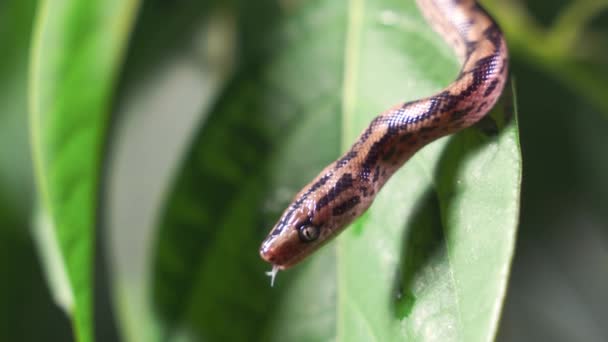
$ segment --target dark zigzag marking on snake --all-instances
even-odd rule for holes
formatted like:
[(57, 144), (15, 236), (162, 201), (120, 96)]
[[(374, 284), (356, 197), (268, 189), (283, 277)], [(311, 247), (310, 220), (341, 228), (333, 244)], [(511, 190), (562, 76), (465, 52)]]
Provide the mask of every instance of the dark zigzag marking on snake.
[[(473, 80), (467, 87), (459, 93), (454, 95), (450, 94), (449, 91), (445, 91), (431, 98), (431, 104), (426, 112), (420, 115), (413, 117), (409, 117), (405, 120), (391, 121), (399, 123), (399, 127), (395, 126), (389, 126), (386, 133), (370, 147), (362, 165), (362, 170), (359, 176), (364, 180), (368, 180), (373, 166), (377, 163), (381, 152), (388, 141), (398, 133), (398, 131), (406, 128), (410, 125), (426, 119), (434, 114), (451, 112), (456, 108), (485, 82), (493, 72), (496, 66), (497, 53), (496, 52), (477, 61), (472, 71), (473, 75)], [(473, 107), (469, 107), (457, 112), (456, 115), (452, 115), (452, 121), (459, 119), (471, 111)]]
[(494, 79), (490, 84), (486, 90), (483, 95), (483, 97), (487, 97), (492, 94), (492, 93), (498, 85), (499, 81), (498, 79)]
[(401, 110), (396, 113), (400, 120), (391, 120), (392, 125), (389, 125), (385, 134), (370, 147), (361, 167), (362, 171), (360, 172), (359, 177), (364, 180), (369, 180), (372, 168), (377, 162), (380, 157), (380, 153), (388, 141), (394, 137), (399, 131), (404, 129), (413, 124), (426, 119), (438, 109), (439, 104), (436, 97), (430, 98), (431, 104), (428, 110), (422, 114), (417, 116), (404, 116), (402, 115), (407, 107), (418, 103), (419, 101), (410, 102), (403, 105)]
[(325, 195), (319, 199), (315, 207), (315, 211), (317, 212), (329, 204), (339, 196), (343, 192), (348, 189), (352, 187), (353, 183), (353, 179), (351, 173), (345, 173)]
[(338, 216), (343, 214), (347, 212), (354, 207), (360, 203), (360, 196), (353, 196), (340, 204), (333, 208), (332, 213), (333, 216)]
[(502, 36), (500, 32), (500, 30), (497, 24), (497, 23), (492, 20), (492, 24), (486, 28), (483, 32), (484, 37), (493, 44), (496, 51), (497, 52), (501, 51), (501, 46)]
[(272, 231), (271, 235), (274, 236), (279, 234), (283, 229), (283, 228), (287, 222), (292, 217), (295, 210), (299, 209), (302, 204), (308, 197), (312, 193), (317, 190), (321, 187), (326, 184), (333, 174), (331, 173), (327, 173), (316, 182), (303, 194), (291, 205), (289, 210), (283, 217), (276, 229)]
[(358, 153), (356, 149), (352, 148), (352, 149), (337, 161), (334, 170), (338, 170), (344, 166), (348, 164), (349, 161), (356, 157)]
[(385, 116), (382, 114), (373, 119), (366, 129), (356, 142), (346, 154), (337, 161), (336, 161), (334, 169), (336, 171), (347, 165), (349, 161), (356, 157), (358, 154), (358, 148), (364, 144), (373, 134), (376, 127), (377, 126), (385, 121)]
[[(325, 184), (326, 184), (333, 174), (328, 173), (311, 186), (300, 198), (298, 198), (290, 208), (289, 212), (286, 213), (280, 223), (275, 230), (272, 231), (271, 235), (274, 236), (279, 234), (284, 228), (293, 215), (294, 212), (298, 209), (311, 193), (315, 191)], [(328, 204), (342, 192), (352, 186), (352, 176), (350, 173), (346, 173), (339, 179), (333, 187), (329, 190), (327, 194), (318, 201), (315, 211), (317, 211)], [(304, 222), (312, 222), (312, 217), (308, 217)], [(300, 227), (299, 223), (296, 227)]]

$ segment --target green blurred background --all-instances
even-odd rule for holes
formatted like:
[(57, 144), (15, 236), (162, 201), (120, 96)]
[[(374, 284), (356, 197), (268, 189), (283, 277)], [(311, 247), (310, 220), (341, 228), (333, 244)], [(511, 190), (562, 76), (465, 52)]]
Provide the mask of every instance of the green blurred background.
[[(501, 341), (608, 341), (608, 188), (608, 10), (606, 1), (528, 0), (519, 8), (516, 1), (483, 1), (503, 26), (511, 44), (512, 72), (516, 82), (524, 168), (521, 221), (510, 283), (499, 335)], [(0, 3), (0, 44), (3, 52), (0, 61), (0, 341), (69, 341), (72, 337), (68, 319), (52, 298), (31, 231), (34, 210), (36, 206), (28, 140), (27, 104), (29, 47), (37, 1), (27, 0), (6, 0)], [(196, 68), (197, 51), (179, 52), (159, 52), (155, 46), (160, 40), (166, 46), (176, 36), (192, 37), (199, 33), (193, 28), (206, 10), (206, 6), (187, 6), (187, 1), (145, 1), (126, 62), (138, 55), (151, 55), (147, 62), (127, 67), (119, 88), (126, 92), (137, 74), (150, 73), (149, 80), (179, 78), (179, 86), (145, 90), (150, 98), (159, 93), (172, 93), (177, 104), (190, 93), (215, 91), (213, 83), (187, 78), (189, 68)], [(175, 125), (176, 139), (165, 148), (165, 160), (143, 155), (143, 163), (151, 169), (159, 169), (154, 177), (165, 178), (176, 161), (169, 151), (187, 143), (187, 135), (178, 136), (195, 124), (199, 108), (206, 106), (203, 98), (200, 103), (184, 103), (182, 122)], [(117, 162), (139, 152), (153, 139), (144, 135), (132, 137), (134, 145), (114, 154)], [(115, 186), (118, 190), (126, 182), (153, 198), (158, 198), (165, 189), (147, 189), (144, 181), (139, 185), (128, 171), (116, 167), (127, 176)], [(171, 12), (175, 21), (170, 26), (173, 32), (167, 32), (155, 24), (154, 14), (163, 11)], [(229, 61), (215, 61), (216, 69), (205, 71), (210, 79), (221, 78)], [(150, 220), (158, 203), (143, 205), (135, 221)], [(114, 216), (106, 220), (125, 226), (129, 219)], [(137, 123), (119, 120), (114, 124), (126, 130)], [(148, 120), (161, 128), (168, 124), (159, 116)], [(125, 195), (112, 201), (119, 207), (130, 199)], [(116, 111), (130, 111), (118, 102)], [(180, 8), (196, 8), (196, 11), (180, 12)], [(149, 107), (164, 105), (160, 100)]]

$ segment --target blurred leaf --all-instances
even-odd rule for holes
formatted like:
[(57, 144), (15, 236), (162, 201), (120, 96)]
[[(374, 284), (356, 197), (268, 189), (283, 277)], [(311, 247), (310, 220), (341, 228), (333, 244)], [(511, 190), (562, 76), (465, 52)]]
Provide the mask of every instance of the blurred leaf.
[[(11, 216), (25, 217), (29, 214), (33, 185), (28, 142), (27, 119), (27, 58), (32, 19), (36, 2), (31, 0), (23, 1), (12, 0), (0, 3), (0, 45), (4, 52), (0, 69), (0, 196), (10, 199), (5, 202), (0, 210)], [(14, 229), (8, 223), (0, 229)], [(18, 233), (25, 235), (26, 231)]]
[[(33, 183), (28, 142), (27, 117), (27, 66), (31, 29), (36, 1), (30, 0), (12, 0), (0, 3), (0, 45), (3, 51), (2, 63), (0, 63), (0, 280), (0, 341), (35, 341), (46, 340), (69, 341), (70, 335), (69, 322), (52, 300), (42, 274), (40, 263), (30, 236), (29, 222), (31, 209)], [(36, 322), (36, 328), (32, 329), (31, 322)]]
[(36, 245), (38, 254), (45, 273), (46, 283), (51, 290), (55, 304), (67, 313), (69, 313), (74, 304), (74, 296), (71, 289), (59, 245), (54, 231), (54, 227), (46, 211), (38, 210), (34, 215), (32, 231), (33, 238)]
[(170, 2), (162, 0), (149, 0), (142, 3), (132, 37), (129, 43), (128, 55), (126, 62), (129, 63), (121, 76), (121, 89), (125, 88), (133, 78), (137, 79), (151, 73), (157, 72), (156, 68), (185, 53), (184, 49), (191, 48), (191, 45), (197, 45), (202, 38), (197, 36), (202, 25), (209, 19), (216, 2), (222, 3), (224, 1), (178, 1)]
[(152, 245), (156, 242), (158, 212), (164, 202), (167, 189), (172, 182), (176, 167), (184, 157), (201, 116), (206, 114), (226, 80), (233, 65), (235, 20), (232, 12), (225, 5), (215, 6), (209, 1), (148, 1), (143, 4), (130, 42), (128, 54), (118, 89), (108, 147), (104, 183), (103, 216), (105, 220), (107, 251), (112, 272), (111, 283), (113, 302), (123, 338), (128, 341), (154, 341), (163, 338), (150, 300), (151, 256)]
[[(262, 238), (294, 193), (338, 154), (340, 104), (344, 93), (342, 127), (345, 149), (376, 114), (395, 103), (428, 95), (452, 81), (459, 67), (451, 51), (421, 18), (413, 2), (394, 1), (365, 2), (284, 2), (282, 8), (243, 5), (241, 23), (241, 57), (246, 62), (202, 126), (170, 195), (158, 240), (154, 296), (161, 317), (176, 334), (213, 340), (349, 340), (441, 339), (489, 340), (495, 334), (513, 249), (518, 214), (521, 161), (515, 120), (505, 120), (506, 113), (497, 110), (493, 123), (500, 132), (496, 135), (473, 129), (428, 146), (388, 183), (372, 209), (335, 243), (300, 266), (279, 276), (278, 288), (270, 290), (257, 249)], [(337, 286), (329, 272), (338, 272)], [(346, 77), (341, 76), (346, 61)]]
[(31, 119), (32, 143), (37, 175), (44, 207), (50, 214), (64, 259), (75, 300), (73, 315), (75, 333), (79, 341), (91, 341), (93, 337), (92, 304), (94, 244), (100, 163), (102, 158), (102, 148), (108, 108), (115, 76), (139, 1), (83, 1), (71, 0), (67, 1), (41, 1), (38, 13), (31, 70), (31, 86), (32, 112)]
[[(483, 2), (496, 16), (507, 38), (512, 56), (516, 60), (523, 61), (553, 77), (577, 95), (592, 103), (608, 116), (608, 99), (605, 95), (608, 91), (608, 61), (603, 57), (608, 48), (605, 33), (599, 36), (590, 34), (590, 24), (593, 18), (606, 11), (608, 2), (604, 0), (570, 0), (568, 6), (560, 6), (559, 2), (539, 1), (528, 1), (532, 4), (543, 7), (534, 14), (542, 14), (539, 18), (535, 17), (518, 1), (483, 0)], [(542, 26), (538, 21), (545, 22), (556, 12), (558, 12), (555, 22), (547, 27)]]
[[(244, 0), (239, 8), (240, 57), (243, 65), (204, 123), (179, 175), (159, 234), (154, 285), (155, 300), (161, 315), (171, 328), (181, 325), (185, 332), (215, 340), (258, 340), (279, 296), (271, 287), (263, 272), (269, 268), (259, 261), (257, 250), (261, 239), (284, 204), (296, 190), (339, 153), (338, 119), (344, 32), (344, 3), (320, 2), (278, 9), (272, 0), (251, 4)], [(294, 284), (294, 292), (302, 295), (292, 297), (301, 314), (290, 315), (295, 319), (308, 318), (316, 336), (333, 336), (332, 291), (322, 292), (324, 300), (312, 307), (299, 305), (306, 298), (318, 298), (319, 294), (314, 288)], [(306, 273), (313, 273), (315, 282), (333, 263), (330, 254), (326, 254), (330, 262), (301, 267), (296, 277), (306, 280)], [(312, 140), (309, 134), (312, 130), (318, 132)], [(290, 282), (287, 277), (279, 282), (286, 285)], [(266, 329), (269, 336), (278, 329)], [(316, 69), (304, 69), (315, 64)], [(293, 314), (294, 308), (285, 308)], [(312, 148), (316, 153), (307, 153)]]
[[(70, 341), (71, 335), (69, 322), (60, 309), (56, 306), (51, 297), (33, 244), (30, 238), (23, 233), (28, 231), (28, 224), (7, 221), (0, 209), (2, 224), (0, 231), (0, 292), (0, 341)], [(10, 227), (13, 231), (5, 230), (6, 226)], [(31, 326), (35, 321), (35, 329)]]

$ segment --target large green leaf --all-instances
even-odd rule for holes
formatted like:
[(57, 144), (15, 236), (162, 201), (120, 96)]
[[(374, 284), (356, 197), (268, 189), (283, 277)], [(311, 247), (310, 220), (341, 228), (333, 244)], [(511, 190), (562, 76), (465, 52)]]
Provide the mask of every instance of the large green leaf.
[[(243, 1), (238, 9), (241, 67), (203, 124), (177, 180), (158, 239), (156, 272), (154, 286), (155, 300), (161, 315), (170, 325), (180, 323), (198, 335), (215, 340), (241, 340), (260, 337), (272, 311), (271, 303), (277, 302), (278, 295), (269, 288), (264, 272), (269, 267), (258, 260), (257, 251), (260, 240), (290, 195), (339, 152), (339, 98), (342, 69), (344, 26), (344, 3), (316, 2), (285, 9), (293, 12), (285, 13), (272, 0), (253, 4)], [(332, 290), (318, 308), (329, 305), (328, 309), (308, 312), (314, 316), (325, 311), (332, 318)], [(312, 287), (298, 286), (300, 294), (313, 298), (320, 294)], [(318, 275), (324, 268), (302, 266), (300, 276), (310, 271)], [(334, 323), (330, 318), (322, 327), (330, 330), (322, 336), (333, 336)], [(290, 163), (283, 162), (294, 155), (299, 157)], [(333, 264), (330, 252), (327, 267)], [(287, 13), (290, 20), (281, 22)], [(268, 335), (277, 330), (268, 328)], [(325, 275), (332, 281), (331, 272)], [(319, 133), (311, 137), (310, 131)]]
[(79, 341), (91, 341), (93, 337), (92, 306), (94, 245), (99, 178), (103, 140), (111, 94), (116, 73), (133, 20), (138, 1), (134, 0), (127, 1), (113, 0), (83, 1), (72, 0), (68, 1), (41, 1), (39, 5), (31, 68), (31, 120), (32, 142), (38, 182), (44, 208), (49, 213), (64, 260), (75, 301), (72, 311), (75, 333)]
[(453, 53), (421, 17), (413, 1), (318, 1), (283, 3), (284, 7), (273, 8), (274, 2), (242, 3), (240, 21), (240, 68), (201, 127), (170, 194), (157, 242), (153, 296), (161, 318), (169, 329), (168, 334), (202, 337), (212, 340), (403, 340), (491, 340), (496, 330), (511, 259), (518, 215), (521, 164), (516, 123), (500, 110), (485, 124), (492, 129), (474, 128), (432, 144), (415, 156), (387, 185), (372, 208), (339, 239), (295, 269), (279, 275), (277, 289), (270, 289), (262, 271), (270, 267), (259, 260), (256, 251), (262, 238), (296, 191), (348, 146), (375, 115), (393, 104), (432, 94), (453, 80), (459, 68)]

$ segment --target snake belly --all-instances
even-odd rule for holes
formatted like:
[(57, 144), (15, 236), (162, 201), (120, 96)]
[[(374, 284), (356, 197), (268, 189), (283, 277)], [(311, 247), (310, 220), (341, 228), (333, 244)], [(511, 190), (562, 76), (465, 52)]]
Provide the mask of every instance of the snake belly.
[(374, 118), (346, 153), (326, 168), (297, 194), (262, 244), (260, 254), (263, 259), (273, 265), (273, 272), (291, 267), (312, 253), (340, 232), (359, 216), (368, 209), (378, 192), (391, 176), (397, 170), (419, 149), (440, 137), (456, 132), (472, 125), (486, 115), (496, 102), (504, 87), (508, 72), (508, 54), (504, 37), (496, 23), (475, 0), (415, 0), (426, 19), (454, 50), (462, 63), (462, 68), (456, 80), (437, 94), (426, 98), (395, 105)]

